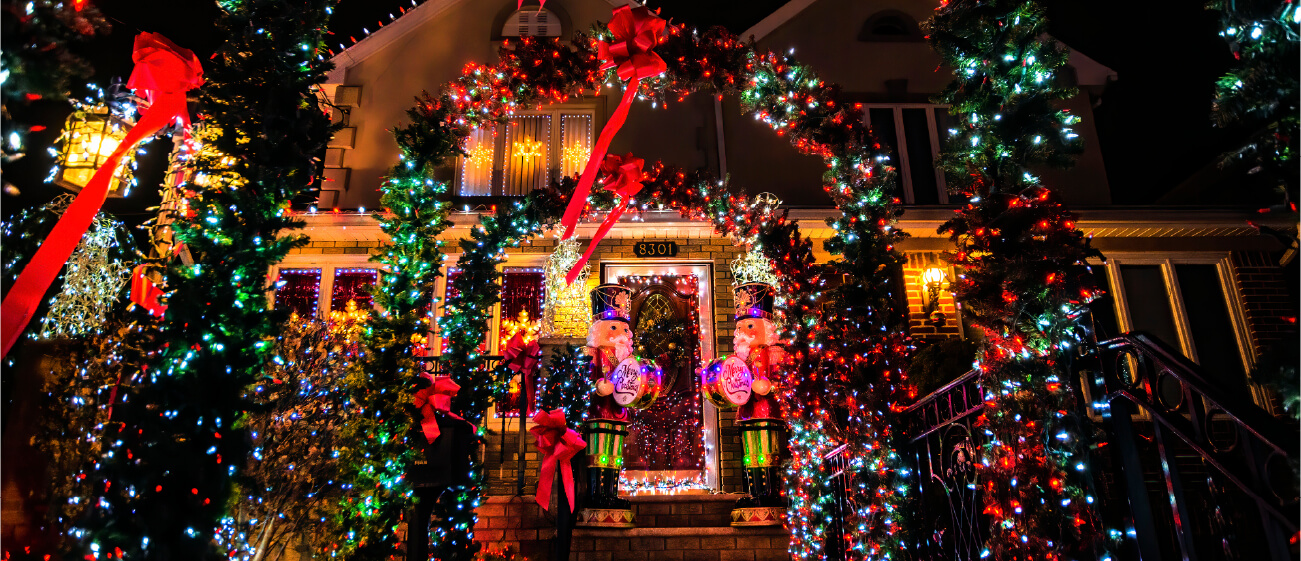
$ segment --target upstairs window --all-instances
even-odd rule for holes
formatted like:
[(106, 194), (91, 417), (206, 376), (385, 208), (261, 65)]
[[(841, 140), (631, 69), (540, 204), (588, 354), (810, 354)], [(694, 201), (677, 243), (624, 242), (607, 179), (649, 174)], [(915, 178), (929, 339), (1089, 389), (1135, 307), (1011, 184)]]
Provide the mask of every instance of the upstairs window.
[(890, 147), (902, 190), (904, 204), (930, 205), (949, 204), (943, 172), (936, 167), (943, 139), (947, 138), (949, 115), (947, 107), (927, 104), (864, 104), (864, 117), (867, 125), (879, 139)]
[(458, 193), (462, 196), (523, 196), (533, 189), (545, 186), (554, 179), (580, 174), (592, 149), (595, 112), (591, 107), (565, 106), (512, 115), (504, 125), (496, 125), (472, 129), (465, 145), (466, 155), (458, 158), (457, 167)]
[(556, 37), (561, 35), (561, 24), (556, 15), (548, 10), (536, 7), (527, 7), (512, 13), (506, 20), (501, 33), (503, 37), (531, 36), (538, 37)]
[(857, 37), (858, 41), (871, 42), (921, 42), (925, 39), (915, 19), (906, 13), (896, 10), (886, 10), (872, 15), (864, 24)]

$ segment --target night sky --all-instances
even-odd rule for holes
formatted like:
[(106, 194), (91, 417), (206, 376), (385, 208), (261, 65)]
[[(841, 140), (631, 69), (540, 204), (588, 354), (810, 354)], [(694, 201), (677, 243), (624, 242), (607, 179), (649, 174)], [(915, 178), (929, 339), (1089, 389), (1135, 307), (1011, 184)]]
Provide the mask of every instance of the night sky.
[[(1222, 131), (1212, 128), (1209, 115), (1215, 80), (1234, 62), (1227, 46), (1216, 34), (1218, 14), (1204, 10), (1201, 2), (1160, 2), (1153, 0), (1040, 0), (1049, 12), (1054, 37), (1118, 72), (1120, 79), (1109, 86), (1092, 117), (1098, 128), (1114, 202), (1121, 204), (1152, 204), (1200, 170), (1203, 177), (1228, 177), (1213, 168), (1216, 155), (1229, 149), (1239, 131)], [(211, 0), (95, 0), (114, 27), (113, 32), (85, 50), (97, 69), (96, 81), (104, 85), (114, 76), (126, 77), (131, 71), (130, 53), (133, 36), (142, 30), (162, 33), (206, 59), (221, 42), (212, 25), (220, 12)], [(675, 22), (699, 26), (722, 25), (740, 33), (782, 5), (786, 0), (724, 1), (654, 0), (648, 4)], [(336, 9), (328, 45), (337, 50), (339, 43), (351, 44), (350, 37), (363, 38), (362, 28), (374, 31), (401, 7), (411, 8), (411, 0), (342, 0)], [(20, 165), (6, 166), (6, 178), (23, 190), (21, 197), (4, 196), (5, 212), (51, 198), (58, 189), (40, 183), (51, 162), (41, 154), (34, 153)], [(149, 181), (161, 176), (160, 164), (142, 172), (142, 188), (125, 201), (110, 201), (105, 208), (115, 213), (144, 216), (144, 209), (158, 201)], [(54, 104), (38, 108), (35, 114), (16, 113), (15, 117), (45, 120), (51, 131), (31, 138), (34, 146), (52, 139), (67, 111), (66, 105)], [(169, 145), (159, 142), (153, 151), (164, 152)]]

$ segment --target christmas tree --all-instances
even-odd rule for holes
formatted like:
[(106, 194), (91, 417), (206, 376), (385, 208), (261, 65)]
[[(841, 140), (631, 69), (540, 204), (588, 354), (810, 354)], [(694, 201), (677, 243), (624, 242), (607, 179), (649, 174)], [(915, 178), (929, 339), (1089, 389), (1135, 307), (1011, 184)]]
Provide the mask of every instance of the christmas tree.
[(186, 160), (200, 182), (184, 185), (188, 214), (172, 224), (177, 239), (187, 247), (194, 264), (170, 261), (165, 276), (169, 306), (162, 321), (159, 347), (123, 385), (129, 395), (114, 408), (114, 421), (102, 437), (107, 447), (92, 480), (103, 484), (99, 499), (77, 534), (84, 554), (98, 556), (109, 552), (135, 559), (212, 559), (222, 555), (212, 539), (251, 447), (241, 416), (250, 405), (245, 389), (260, 380), (273, 350), (273, 341), (287, 312), (267, 310), (267, 272), (293, 247), (305, 242), (301, 237), (281, 237), (282, 231), (301, 226), (286, 213), (290, 201), (311, 188), (318, 157), (333, 131), (312, 90), (329, 68), (321, 42), (331, 0), (232, 0), (219, 3), (225, 11), (217, 24), (228, 41), (213, 56), (200, 104), (205, 124)]
[(956, 216), (939, 228), (958, 245), (950, 260), (965, 273), (956, 282), (957, 297), (986, 337), (978, 361), (986, 405), (980, 422), (988, 438), (979, 465), (986, 505), (992, 524), (985, 554), (997, 559), (1057, 559), (1079, 553), (1091, 555), (1099, 529), (1084, 480), (1087, 461), (1069, 363), (1076, 342), (1073, 331), (1092, 294), (1086, 258), (1099, 256), (1075, 225), (1074, 217), (1063, 209), (1057, 194), (1039, 181), (1032, 170), (1045, 165), (1067, 165), (1082, 147), (1073, 127), (1080, 119), (1055, 107), (1057, 102), (1074, 96), (1075, 89), (1062, 85), (1057, 74), (1067, 62), (1068, 51), (1047, 35), (1047, 22), (1042, 7), (1029, 0), (955, 0), (939, 8), (927, 23), (930, 43), (957, 77), (939, 97), (957, 118), (941, 160), (951, 193), (964, 201)]

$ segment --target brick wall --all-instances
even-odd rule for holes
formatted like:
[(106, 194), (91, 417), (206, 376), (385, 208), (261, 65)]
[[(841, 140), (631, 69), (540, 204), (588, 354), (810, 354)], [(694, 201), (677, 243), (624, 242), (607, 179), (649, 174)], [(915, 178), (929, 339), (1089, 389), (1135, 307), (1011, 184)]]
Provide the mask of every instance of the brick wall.
[(528, 559), (549, 559), (555, 531), (553, 519), (537, 505), (532, 494), (521, 496), (490, 496), (485, 498), (477, 510), (478, 520), (474, 530), (474, 540), (497, 549), (511, 547)]
[(924, 272), (931, 268), (938, 268), (944, 271), (949, 281), (953, 280), (953, 272), (951, 267), (940, 259), (938, 253), (928, 252), (926, 253), (907, 253), (903, 273), (908, 306), (909, 331), (912, 336), (924, 340), (932, 340), (961, 337), (960, 317), (957, 311), (952, 293), (945, 287), (940, 290), (939, 309), (945, 316), (945, 321), (937, 327), (932, 324), (923, 304), (923, 294), (927, 292), (921, 280)]
[(1260, 252), (1234, 252), (1232, 256), (1233, 274), (1241, 298), (1254, 352), (1259, 355), (1290, 331), (1294, 332), (1296, 327), (1282, 318), (1297, 316), (1297, 304), (1294, 295), (1288, 289), (1283, 270), (1277, 266), (1267, 253)]

